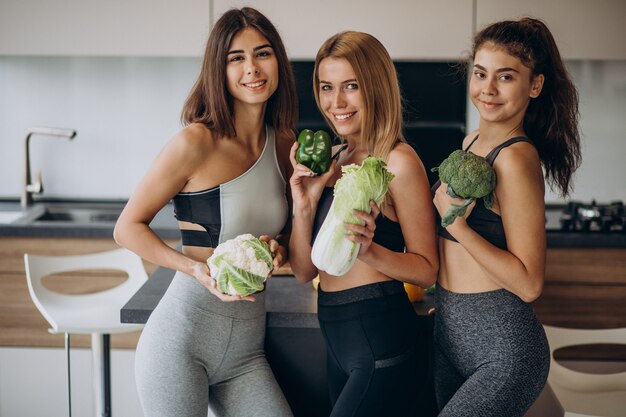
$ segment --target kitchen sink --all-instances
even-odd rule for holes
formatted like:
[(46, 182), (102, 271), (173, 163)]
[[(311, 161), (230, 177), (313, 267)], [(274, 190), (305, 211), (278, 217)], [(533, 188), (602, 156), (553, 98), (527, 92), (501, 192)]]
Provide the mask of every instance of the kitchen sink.
[(57, 203), (49, 204), (45, 203), (43, 204), (36, 204), (32, 207), (20, 218), (12, 222), (13, 224), (52, 225), (56, 224), (61, 225), (114, 225), (118, 218), (123, 208), (123, 204), (110, 204), (100, 203), (90, 204), (78, 203), (74, 204), (62, 203)]
[(75, 208), (53, 207), (47, 207), (42, 214), (33, 219), (33, 223), (61, 222), (65, 222), (82, 224), (105, 223), (115, 223), (120, 215), (121, 209), (87, 208)]
[[(56, 200), (36, 201), (26, 209), (21, 208), (19, 201), (4, 201), (0, 200), (0, 236), (83, 237), (101, 237), (110, 239), (117, 221), (127, 201), (115, 200)], [(180, 239), (180, 234), (172, 205), (168, 204), (159, 211), (150, 222), (150, 226), (158, 236), (164, 239)]]

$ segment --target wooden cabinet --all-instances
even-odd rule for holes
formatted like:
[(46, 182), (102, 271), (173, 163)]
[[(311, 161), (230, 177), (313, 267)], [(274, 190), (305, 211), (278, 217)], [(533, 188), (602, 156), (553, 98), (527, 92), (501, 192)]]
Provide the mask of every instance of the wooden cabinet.
[[(118, 247), (112, 239), (60, 238), (35, 238), (1, 237), (0, 242), (0, 346), (19, 346), (60, 347), (64, 345), (64, 336), (60, 334), (50, 334), (48, 330), (49, 326), (34, 305), (29, 294), (24, 269), (23, 254), (28, 253), (43, 255), (58, 255), (81, 254), (113, 249)], [(97, 291), (115, 286), (127, 278), (124, 272), (107, 270), (108, 271), (84, 271), (49, 277), (45, 285), (56, 291), (70, 293), (81, 293)], [(135, 348), (139, 332), (111, 335), (111, 344), (113, 348)], [(72, 345), (79, 347), (90, 347), (90, 336), (77, 335), (72, 337)], [(149, 275), (156, 269), (155, 265), (143, 262)], [(167, 243), (174, 246), (177, 241), (171, 241)]]
[(2, 0), (0, 7), (0, 55), (89, 56), (201, 56), (210, 26), (210, 0), (184, 0), (180, 1), (154, 0), (101, 1), (91, 0), (66, 0), (62, 2), (43, 0)]
[[(547, 254), (545, 283), (542, 295), (534, 304), (534, 308), (542, 323), (555, 326), (577, 328), (609, 328), (626, 327), (626, 248), (549, 248)], [(558, 356), (563, 359), (594, 359), (626, 361), (626, 347), (610, 345), (600, 348), (591, 348), (584, 346), (569, 348)]]
[(214, 0), (214, 20), (231, 7), (253, 6), (263, 12), (274, 24), (280, 33), (290, 58), (295, 60), (314, 59), (318, 49), (327, 38), (339, 31), (352, 30), (367, 32), (375, 36), (385, 45), (393, 59), (458, 60), (462, 53), (469, 48), (472, 26), (472, 1), (439, 0), (400, 0), (391, 2), (379, 1), (344, 0), (345, 1), (321, 0), (313, 2), (295, 2), (288, 0)]
[(513, 19), (524, 16), (533, 16), (541, 19), (548, 25), (554, 36), (564, 58), (574, 60), (582, 59), (589, 60), (621, 60), (626, 59), (626, 43), (622, 40), (626, 38), (626, 3), (622, 0), (599, 0), (595, 1), (579, 0), (529, 0), (525, 1), (513, 0), (476, 0), (476, 16), (477, 30), (492, 22), (505, 19)]

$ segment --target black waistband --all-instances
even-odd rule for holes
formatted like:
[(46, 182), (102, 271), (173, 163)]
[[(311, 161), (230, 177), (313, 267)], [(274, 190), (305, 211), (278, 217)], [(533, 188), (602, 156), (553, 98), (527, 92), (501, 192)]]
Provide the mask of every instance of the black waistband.
[(396, 280), (390, 280), (356, 287), (345, 290), (330, 292), (325, 292), (318, 286), (318, 305), (323, 306), (331, 306), (342, 305), (360, 301), (378, 298), (400, 294), (406, 295), (403, 283)]

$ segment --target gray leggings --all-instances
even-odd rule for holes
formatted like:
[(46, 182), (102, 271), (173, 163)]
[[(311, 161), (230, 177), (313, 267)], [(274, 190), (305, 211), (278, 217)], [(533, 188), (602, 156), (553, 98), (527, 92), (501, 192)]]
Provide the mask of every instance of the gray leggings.
[(265, 314), (264, 293), (256, 294), (256, 302), (242, 302), (224, 303), (214, 296), (193, 277), (177, 272), (168, 290), (148, 320), (138, 343), (135, 364), (136, 379), (141, 404), (146, 417), (206, 417), (210, 408), (218, 417), (283, 417), (291, 417), (292, 413), (264, 356)]
[(435, 339), (435, 383), (437, 400), (440, 410), (439, 417), (522, 417), (541, 392), (546, 382), (550, 361), (548, 343), (542, 326), (537, 319), (531, 306), (505, 289), (474, 294), (458, 294), (437, 286), (435, 302), (436, 307), (434, 335)]

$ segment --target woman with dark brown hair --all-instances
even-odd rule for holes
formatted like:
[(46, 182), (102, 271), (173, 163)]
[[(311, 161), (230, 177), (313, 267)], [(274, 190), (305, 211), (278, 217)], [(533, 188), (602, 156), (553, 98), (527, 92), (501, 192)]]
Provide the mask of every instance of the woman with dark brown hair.
[[(164, 148), (130, 199), (119, 219), (114, 232), (116, 241), (151, 262), (177, 271), (168, 290), (148, 320), (138, 343), (135, 368), (139, 395), (146, 417), (206, 417), (209, 408), (218, 416), (288, 417), (292, 414), (264, 356), (265, 312), (264, 293), (244, 297), (222, 294), (211, 276), (206, 262), (218, 244), (244, 233), (249, 233), (268, 241), (277, 267), (285, 263), (290, 207), (285, 183), (291, 174), (289, 151), (294, 139), (297, 104), (294, 79), (282, 41), (272, 23), (254, 8), (228, 10), (216, 23), (208, 40), (201, 72), (184, 106), (182, 120), (186, 126)], [(182, 238), (181, 252), (167, 246), (149, 227), (151, 219), (172, 199)]]
[[(570, 190), (572, 176), (580, 161), (577, 92), (565, 68), (553, 36), (544, 23), (536, 19), (525, 18), (517, 21), (501, 21), (488, 26), (475, 35), (469, 94), (480, 115), (479, 128), (464, 139), (463, 148), (485, 158), (494, 168), (497, 179), (492, 209), (486, 208), (482, 201), (472, 203), (466, 213), (439, 231), (440, 266), (436, 296), (435, 333), (435, 378), (437, 399), (443, 416), (521, 417), (541, 393), (549, 371), (549, 349), (543, 328), (534, 313), (531, 303), (541, 294), (544, 278), (546, 248), (543, 168), (550, 183), (564, 195)], [(436, 185), (434, 202), (439, 214), (444, 215), (453, 203), (458, 204), (447, 192), (447, 184)]]

